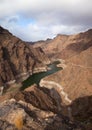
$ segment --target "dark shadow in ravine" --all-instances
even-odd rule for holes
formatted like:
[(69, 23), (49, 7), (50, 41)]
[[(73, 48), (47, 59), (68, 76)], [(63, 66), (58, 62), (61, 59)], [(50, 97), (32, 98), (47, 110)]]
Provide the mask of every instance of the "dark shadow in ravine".
[(91, 120), (92, 122), (92, 96), (84, 96), (86, 97), (81, 97), (77, 99), (74, 100), (70, 106), (72, 110), (71, 112), (72, 112), (73, 119), (76, 121), (80, 121), (85, 122), (87, 120)]
[[(62, 129), (67, 130), (78, 130), (76, 129), (81, 130), (92, 130), (92, 96), (84, 96), (86, 97), (81, 97), (77, 99), (74, 100), (71, 104), (72, 105), (65, 106), (63, 107), (61, 113), (62, 113), (63, 110), (64, 112), (64, 109), (68, 109), (70, 106), (72, 111), (71, 112), (72, 118), (74, 120), (71, 120), (71, 118), (67, 115), (68, 116), (63, 116), (61, 115), (61, 118), (59, 120), (55, 120), (50, 124), (47, 125), (45, 129), (46, 130), (62, 130), (60, 129), (64, 130)], [(60, 113), (59, 116), (60, 118)], [(60, 120), (61, 119), (63, 120)]]

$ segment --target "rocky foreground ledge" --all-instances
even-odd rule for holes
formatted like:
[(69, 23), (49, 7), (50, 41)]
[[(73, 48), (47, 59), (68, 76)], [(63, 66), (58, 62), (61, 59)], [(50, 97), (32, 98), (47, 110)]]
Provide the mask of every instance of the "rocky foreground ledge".
[[(85, 97), (85, 101), (84, 99), (78, 99), (75, 101), (69, 106), (66, 106), (62, 105), (62, 101), (60, 97), (58, 92), (55, 90), (50, 90), (46, 88), (39, 87), (35, 85), (32, 86), (21, 92), (16, 92), (18, 93), (13, 94), (9, 97), (6, 97), (10, 99), (4, 101), (0, 103), (0, 129), (3, 130), (46, 130), (91, 130), (92, 126), (92, 121), (91, 116), (92, 108), (90, 107), (90, 103), (92, 103), (92, 97)], [(70, 106), (72, 108), (75, 115), (72, 112), (71, 114), (73, 115), (73, 119), (70, 118), (67, 111)], [(84, 102), (84, 100), (86, 104), (84, 108), (83, 109)], [(76, 106), (80, 105), (76, 111), (76, 108), (75, 110)], [(56, 96), (51, 96), (55, 94)], [(66, 117), (65, 115), (66, 112)]]

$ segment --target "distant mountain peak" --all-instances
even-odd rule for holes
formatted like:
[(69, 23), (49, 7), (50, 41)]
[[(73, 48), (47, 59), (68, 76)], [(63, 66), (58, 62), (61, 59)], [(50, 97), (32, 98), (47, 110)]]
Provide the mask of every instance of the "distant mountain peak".
[(1, 26), (0, 27), (0, 33), (2, 33), (5, 29)]
[(88, 32), (91, 32), (92, 30), (92, 29), (89, 29)]

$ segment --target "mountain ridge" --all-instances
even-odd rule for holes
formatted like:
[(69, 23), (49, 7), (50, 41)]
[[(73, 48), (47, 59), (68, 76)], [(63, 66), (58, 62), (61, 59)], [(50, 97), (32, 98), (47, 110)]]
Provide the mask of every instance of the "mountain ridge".
[[(58, 35), (47, 44), (46, 45), (45, 41), (42, 43), (41, 44), (38, 42), (32, 45), (36, 48), (38, 46), (40, 46), (47, 55), (51, 57), (55, 55), (56, 58), (60, 58), (65, 59), (71, 57), (73, 53), (75, 55), (81, 51), (85, 49), (88, 49), (86, 48), (92, 46), (92, 29), (87, 30), (89, 31), (78, 33), (79, 34), (69, 35), (64, 35), (60, 34)], [(77, 52), (78, 50), (79, 52)]]
[(35, 49), (29, 44), (12, 35), (9, 31), (0, 27), (0, 74), (0, 86), (2, 86), (7, 83), (11, 81), (15, 81), (14, 82), (19, 79), (20, 76), (22, 80), (23, 75), (25, 76), (23, 77), (28, 77), (30, 75), (35, 72), (35, 68), (38, 68), (38, 73), (39, 71), (39, 67), (41, 71), (41, 67), (43, 72), (44, 71), (46, 70), (46, 63), (47, 65), (50, 61), (48, 57), (45, 54), (40, 47)]

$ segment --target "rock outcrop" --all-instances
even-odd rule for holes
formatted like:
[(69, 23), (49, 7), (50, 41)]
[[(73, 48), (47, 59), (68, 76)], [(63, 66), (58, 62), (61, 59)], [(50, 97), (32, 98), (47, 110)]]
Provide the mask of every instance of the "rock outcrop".
[(0, 28), (0, 86), (5, 86), (7, 84), (11, 84), (17, 82), (15, 81), (19, 81), (23, 80), (33, 73), (41, 71), (46, 71), (46, 64), (48, 64), (50, 62), (46, 55), (45, 54), (40, 47), (35, 49), (29, 44), (12, 35), (11, 33), (1, 27)]
[[(0, 103), (0, 126), (1, 130), (35, 130), (39, 129), (40, 130), (60, 130), (58, 129), (67, 130), (91, 130), (91, 115), (90, 116), (90, 120), (87, 120), (87, 122), (85, 122), (84, 117), (86, 118), (87, 116), (87, 112), (85, 116), (85, 114), (86, 108), (89, 114), (91, 114), (92, 111), (90, 104), (92, 101), (92, 97), (85, 98), (86, 100), (84, 101), (88, 104), (84, 106), (86, 107), (84, 109), (83, 106), (84, 103), (82, 99), (80, 99), (78, 99), (71, 104), (72, 112), (72, 114), (74, 118), (73, 122), (68, 116), (64, 116), (61, 112), (68, 108), (71, 106), (59, 106), (63, 109), (59, 110), (56, 108), (58, 108), (57, 103), (58, 101), (56, 97), (52, 97), (51, 93), (52, 92), (48, 90), (50, 89), (40, 88), (34, 85), (22, 92), (15, 94), (15, 96), (13, 95), (12, 99), (4, 101), (5, 102)], [(75, 110), (75, 109), (76, 105), (78, 105), (82, 106)], [(83, 109), (84, 114), (82, 113), (81, 113), (77, 115), (77, 113), (81, 111)], [(79, 100), (82, 102), (79, 105)], [(53, 94), (58, 92), (54, 91)], [(80, 119), (82, 120), (79, 120)]]
[(58, 113), (59, 113), (59, 112), (61, 108), (61, 102), (62, 102), (60, 97), (57, 91), (53, 88), (52, 88), (50, 92), (50, 90), (45, 88), (39, 87), (36, 85), (34, 85), (28, 88), (23, 92), (24, 98), (25, 101), (32, 104), (36, 107), (40, 109), (42, 109), (48, 111), (52, 111)]

